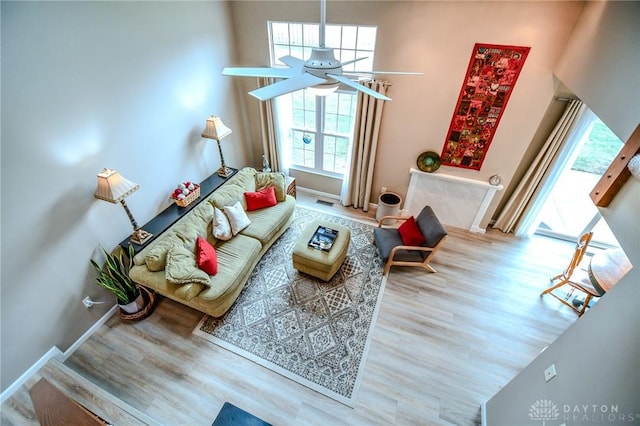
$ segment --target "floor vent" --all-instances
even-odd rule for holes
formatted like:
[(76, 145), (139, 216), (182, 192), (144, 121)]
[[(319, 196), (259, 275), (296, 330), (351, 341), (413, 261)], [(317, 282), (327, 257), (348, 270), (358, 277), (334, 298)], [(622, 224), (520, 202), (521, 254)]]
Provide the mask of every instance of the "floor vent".
[(332, 202), (322, 200), (318, 199), (317, 198), (316, 203), (321, 204), (325, 206), (333, 207), (334, 203)]

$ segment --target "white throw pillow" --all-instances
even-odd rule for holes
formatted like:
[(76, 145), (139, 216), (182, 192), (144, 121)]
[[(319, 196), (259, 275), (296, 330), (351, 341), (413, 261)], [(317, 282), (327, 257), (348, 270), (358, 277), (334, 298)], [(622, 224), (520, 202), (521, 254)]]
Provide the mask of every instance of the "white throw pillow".
[(252, 223), (246, 214), (240, 201), (238, 201), (232, 206), (224, 206), (224, 212), (228, 219), (230, 223), (232, 232), (234, 236)]
[(214, 206), (214, 214), (212, 222), (212, 233), (215, 238), (221, 240), (225, 241), (230, 239), (233, 235), (231, 226), (227, 217), (221, 210)]

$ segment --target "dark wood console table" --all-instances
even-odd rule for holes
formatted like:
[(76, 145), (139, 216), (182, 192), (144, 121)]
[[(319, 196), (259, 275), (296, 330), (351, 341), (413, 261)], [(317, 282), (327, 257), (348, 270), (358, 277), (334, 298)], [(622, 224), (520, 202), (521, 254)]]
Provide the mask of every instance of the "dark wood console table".
[(165, 231), (192, 209), (205, 199), (239, 170), (232, 169), (231, 176), (224, 178), (214, 173), (200, 183), (200, 197), (185, 207), (180, 207), (174, 203), (168, 207), (151, 220), (142, 226), (142, 229), (153, 234), (153, 237), (146, 241), (144, 245), (139, 245), (130, 241), (130, 235), (119, 244), (127, 254), (128, 247), (131, 243), (134, 249), (134, 254), (140, 252), (144, 247), (157, 238)]

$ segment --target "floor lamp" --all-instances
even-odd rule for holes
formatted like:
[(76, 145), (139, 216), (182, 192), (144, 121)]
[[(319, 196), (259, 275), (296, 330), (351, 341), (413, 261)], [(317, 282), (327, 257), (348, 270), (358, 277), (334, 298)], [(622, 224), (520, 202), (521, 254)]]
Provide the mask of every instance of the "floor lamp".
[(134, 218), (124, 199), (140, 188), (139, 185), (128, 180), (123, 177), (116, 171), (105, 168), (97, 176), (97, 188), (94, 194), (95, 198), (114, 203), (120, 202), (126, 212), (133, 227), (134, 231), (131, 237), (131, 241), (139, 245), (143, 245), (147, 241), (154, 235), (140, 228)]

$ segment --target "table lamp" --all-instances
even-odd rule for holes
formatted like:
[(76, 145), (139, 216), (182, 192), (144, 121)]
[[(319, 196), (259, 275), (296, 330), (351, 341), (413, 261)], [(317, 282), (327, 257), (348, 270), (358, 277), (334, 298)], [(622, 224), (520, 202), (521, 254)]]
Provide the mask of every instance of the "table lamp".
[(219, 117), (211, 115), (206, 121), (206, 126), (201, 136), (208, 139), (212, 139), (216, 141), (218, 145), (221, 162), (221, 166), (216, 173), (220, 176), (225, 178), (230, 176), (234, 171), (225, 165), (224, 159), (220, 143), (221, 139), (231, 134), (232, 132), (222, 121)]
[(137, 224), (124, 199), (140, 188), (138, 184), (132, 182), (123, 177), (116, 171), (104, 168), (102, 172), (98, 173), (97, 178), (97, 188), (94, 194), (95, 198), (114, 203), (120, 202), (124, 208), (133, 227), (134, 231), (131, 237), (131, 241), (139, 245), (143, 245), (147, 240), (154, 235), (141, 229)]

